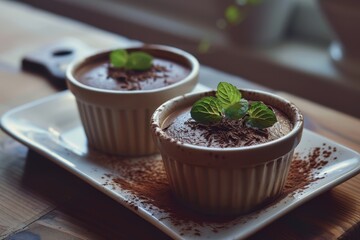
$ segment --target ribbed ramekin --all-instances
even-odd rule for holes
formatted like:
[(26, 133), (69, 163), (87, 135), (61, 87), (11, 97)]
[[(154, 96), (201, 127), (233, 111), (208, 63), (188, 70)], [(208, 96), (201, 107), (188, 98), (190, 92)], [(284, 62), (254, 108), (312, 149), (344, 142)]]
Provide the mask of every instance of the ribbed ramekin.
[(194, 88), (197, 83), (199, 68), (199, 63), (191, 54), (176, 48), (159, 45), (144, 45), (136, 48), (126, 48), (131, 51), (138, 50), (147, 52), (158, 58), (167, 59), (182, 64), (190, 69), (190, 73), (182, 80), (166, 87), (150, 90), (121, 91), (100, 89), (88, 86), (81, 83), (76, 79), (77, 73), (86, 66), (95, 62), (105, 62), (108, 60), (110, 51), (102, 52), (85, 58), (73, 63), (68, 67), (66, 75), (68, 88), (75, 96), (80, 116), (88, 141), (89, 146), (105, 153), (128, 156), (139, 156), (152, 154), (158, 152), (151, 137), (150, 128), (150, 118), (155, 109), (164, 102), (172, 98), (189, 92)]
[(163, 131), (165, 119), (174, 114), (181, 109), (191, 106), (194, 102), (205, 96), (214, 95), (215, 92), (189, 94), (172, 99), (163, 104), (154, 112), (151, 122), (153, 137), (161, 153), (171, 188), (177, 198), (191, 208), (207, 214), (220, 215), (235, 215), (250, 212), (280, 194), (284, 186), (289, 170), (294, 150), (301, 139), (303, 127), (303, 117), (298, 108), (287, 100), (273, 94), (260, 91), (240, 89), (242, 96), (249, 100), (257, 100), (282, 110), (290, 119), (294, 128), (286, 135), (278, 139), (269, 142), (251, 146), (232, 148), (210, 148), (183, 143), (170, 137)]

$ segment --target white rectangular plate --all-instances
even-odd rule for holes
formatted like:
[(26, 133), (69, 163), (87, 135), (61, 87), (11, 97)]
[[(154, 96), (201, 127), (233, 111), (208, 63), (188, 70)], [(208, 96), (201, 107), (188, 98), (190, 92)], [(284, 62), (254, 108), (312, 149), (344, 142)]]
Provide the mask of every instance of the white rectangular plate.
[[(328, 162), (323, 168), (314, 170), (313, 175), (320, 178), (304, 189), (295, 191), (283, 198), (253, 213), (221, 221), (204, 220), (202, 216), (185, 209), (175, 202), (169, 205), (157, 202), (158, 200), (144, 194), (140, 196), (133, 192), (113, 182), (114, 177), (120, 177), (124, 181), (134, 185), (144, 184), (144, 182), (130, 179), (122, 175), (121, 169), (125, 166), (142, 169), (161, 163), (161, 157), (157, 155), (141, 158), (127, 159), (105, 155), (88, 149), (84, 132), (78, 115), (74, 98), (70, 92), (66, 91), (16, 108), (4, 114), (1, 120), (1, 125), (4, 131), (29, 147), (48, 158), (122, 204), (160, 229), (173, 238), (178, 239), (197, 239), (201, 238), (218, 239), (240, 239), (248, 236), (283, 215), (312, 198), (350, 178), (360, 172), (360, 158), (358, 153), (310, 131), (304, 130), (303, 138), (295, 152), (306, 157), (314, 148), (337, 149), (325, 158)], [(184, 213), (179, 216), (173, 213), (183, 208)]]

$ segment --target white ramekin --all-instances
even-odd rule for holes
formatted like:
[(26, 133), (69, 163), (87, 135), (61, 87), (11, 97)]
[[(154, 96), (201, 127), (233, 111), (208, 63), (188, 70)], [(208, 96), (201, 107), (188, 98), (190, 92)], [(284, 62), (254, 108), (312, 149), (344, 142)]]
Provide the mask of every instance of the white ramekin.
[(195, 57), (188, 53), (179, 49), (171, 47), (159, 45), (144, 45), (134, 48), (126, 48), (130, 51), (139, 50), (147, 52), (156, 57), (177, 62), (189, 68), (191, 72), (184, 79), (174, 84), (161, 88), (150, 90), (120, 91), (95, 88), (80, 83), (76, 78), (79, 69), (89, 64), (93, 64), (96, 62), (105, 62), (108, 60), (110, 51), (99, 53), (80, 60), (73, 63), (68, 67), (66, 74), (68, 87), (75, 97), (81, 119), (88, 141), (89, 146), (105, 153), (129, 156), (138, 156), (152, 154), (158, 152), (152, 140), (150, 130), (150, 119), (152, 114), (156, 108), (166, 101), (172, 98), (189, 92), (194, 88), (197, 83), (199, 71), (199, 64)]
[(295, 105), (280, 97), (270, 93), (252, 90), (240, 90), (243, 97), (249, 100), (258, 100), (282, 110), (291, 120), (294, 128), (286, 135), (278, 139), (262, 144), (236, 148), (212, 148), (192, 145), (180, 142), (168, 136), (162, 129), (165, 119), (176, 111), (190, 106), (203, 96), (212, 95), (216, 92), (194, 93), (172, 99), (163, 104), (154, 112), (151, 122), (152, 131), (155, 142), (160, 151), (171, 187), (175, 195), (179, 200), (195, 210), (208, 214), (223, 215), (233, 215), (246, 213), (255, 209), (280, 194), (284, 186), (288, 173), (294, 150), (301, 139), (303, 127), (303, 116)]

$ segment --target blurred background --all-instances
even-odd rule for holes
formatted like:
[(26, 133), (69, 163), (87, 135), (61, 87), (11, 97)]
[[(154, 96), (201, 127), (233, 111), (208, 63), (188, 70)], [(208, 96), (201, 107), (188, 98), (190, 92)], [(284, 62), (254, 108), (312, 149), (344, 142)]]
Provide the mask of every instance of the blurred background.
[(360, 1), (356, 0), (204, 0), (188, 1), (166, 0), (20, 0), (19, 1), (63, 16), (68, 17), (117, 34), (144, 42), (170, 45), (181, 48), (194, 54), (202, 64), (236, 75), (271, 88), (289, 92), (360, 118), (360, 107), (356, 106), (360, 101), (360, 21)]

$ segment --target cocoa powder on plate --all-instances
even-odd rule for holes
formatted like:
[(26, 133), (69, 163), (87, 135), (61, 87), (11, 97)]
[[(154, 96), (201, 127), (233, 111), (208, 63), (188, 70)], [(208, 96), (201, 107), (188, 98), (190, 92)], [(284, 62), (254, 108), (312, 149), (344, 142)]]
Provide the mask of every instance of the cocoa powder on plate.
[[(245, 220), (233, 221), (237, 217), (220, 217), (204, 215), (191, 210), (179, 203), (172, 194), (163, 164), (160, 157), (156, 157), (149, 161), (145, 159), (135, 161), (129, 160), (121, 161), (113, 161), (114, 173), (106, 174), (103, 178), (107, 179), (104, 185), (109, 185), (116, 189), (117, 187), (129, 193), (127, 202), (135, 211), (140, 207), (149, 212), (161, 221), (168, 220), (175, 226), (179, 227), (181, 235), (188, 234), (199, 236), (201, 235), (201, 227), (209, 227), (215, 233), (224, 228), (241, 223), (247, 222)], [(338, 150), (334, 147), (324, 145), (321, 147), (317, 147), (310, 149), (307, 155), (296, 152), (291, 164), (288, 177), (282, 193), (278, 198), (272, 200), (265, 205), (263, 209), (276, 204), (281, 200), (287, 197), (302, 193), (312, 183), (324, 177), (326, 174), (319, 176), (319, 172), (328, 162), (333, 153)], [(259, 213), (264, 210), (258, 210)], [(336, 160), (335, 156), (332, 160)]]
[(327, 158), (331, 156), (332, 151), (336, 152), (336, 148), (328, 150), (319, 147), (315, 147), (315, 148), (311, 150), (307, 156), (302, 157), (299, 153), (295, 153), (292, 161), (287, 180), (283, 190), (283, 195), (294, 194), (296, 191), (301, 192), (307, 188), (311, 182), (312, 182), (325, 177), (321, 177), (315, 176), (319, 173), (318, 170), (321, 170), (328, 162)]

